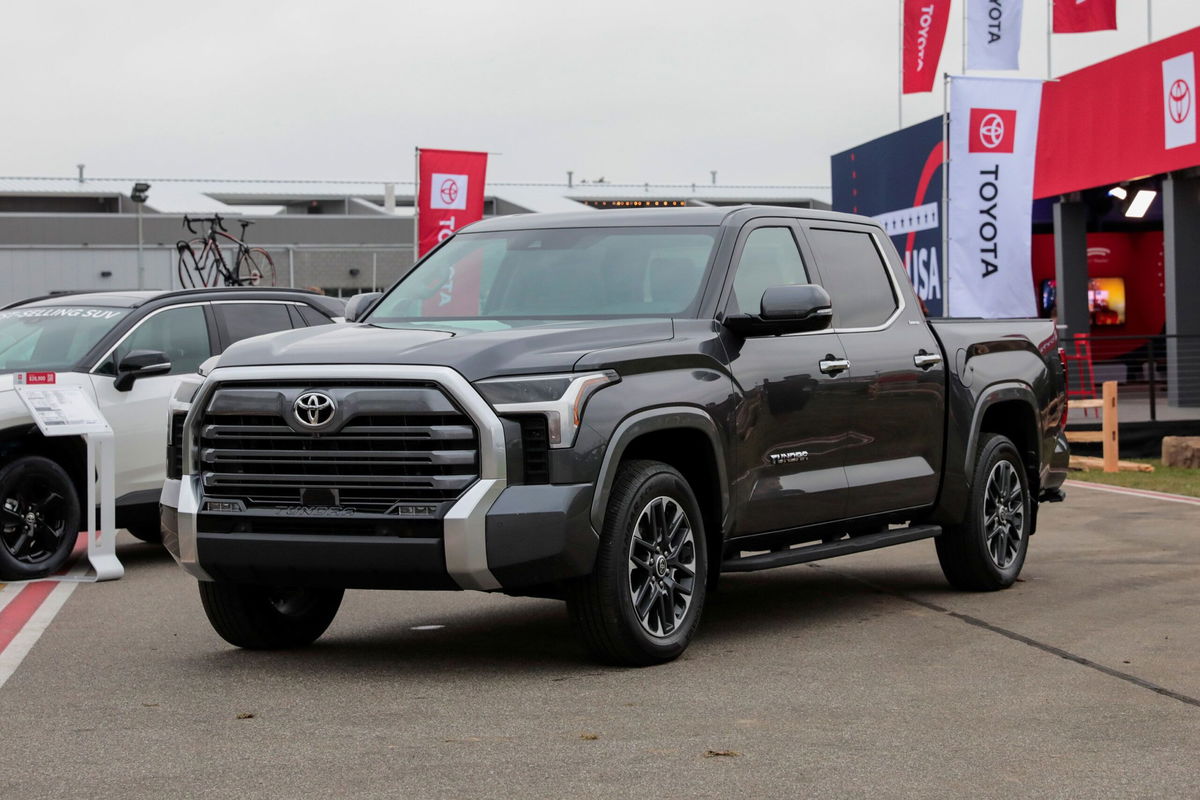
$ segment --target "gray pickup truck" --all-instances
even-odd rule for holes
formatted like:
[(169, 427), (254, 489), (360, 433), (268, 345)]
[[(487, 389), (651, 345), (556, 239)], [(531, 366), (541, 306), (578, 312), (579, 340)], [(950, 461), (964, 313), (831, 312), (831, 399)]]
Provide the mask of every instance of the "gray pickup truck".
[(878, 225), (862, 217), (784, 208), (742, 207), (513, 216), (476, 223), (445, 241), (385, 294), (351, 301), (349, 325), (276, 333), (232, 346), (206, 376), (181, 387), (173, 404), (172, 441), (162, 511), (166, 545), (186, 571), (200, 580), (201, 601), (216, 632), (238, 647), (267, 648), (308, 645), (331, 624), (346, 588), (479, 590), (565, 599), (584, 645), (602, 661), (637, 666), (678, 657), (696, 632), (704, 603), (722, 573), (779, 567), (933, 537), (948, 582), (961, 590), (997, 590), (1011, 585), (1024, 565), (1040, 502), (1060, 499), (1067, 466), (1065, 368), (1051, 320), (927, 320), (890, 242)]

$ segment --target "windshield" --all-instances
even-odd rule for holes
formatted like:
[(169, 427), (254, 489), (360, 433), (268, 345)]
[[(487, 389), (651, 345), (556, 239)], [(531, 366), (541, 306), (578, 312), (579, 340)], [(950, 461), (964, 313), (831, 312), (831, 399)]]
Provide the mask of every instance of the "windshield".
[(74, 367), (81, 358), (131, 310), (123, 308), (76, 306), (23, 307), (0, 312), (0, 372), (66, 370)]
[(523, 230), (459, 235), (416, 267), (380, 302), (367, 320), (373, 323), (412, 322), (434, 318), (444, 320), (521, 320), (567, 318), (677, 316), (687, 311), (696, 303), (719, 228), (714, 227), (600, 228)]

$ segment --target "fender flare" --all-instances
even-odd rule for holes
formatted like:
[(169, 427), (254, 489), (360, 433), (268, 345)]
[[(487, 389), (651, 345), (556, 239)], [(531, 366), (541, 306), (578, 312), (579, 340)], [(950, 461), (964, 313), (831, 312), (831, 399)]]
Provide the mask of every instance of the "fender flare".
[[(976, 452), (982, 424), (982, 419), (988, 408), (1000, 402), (1016, 400), (1028, 405), (1036, 425), (1039, 418), (1037, 399), (1031, 388), (1027, 384), (1015, 381), (1010, 381), (990, 385), (984, 390), (975, 405), (968, 439), (964, 457), (963, 472), (969, 482), (974, 473)], [(1033, 438), (1036, 451), (1036, 464), (1040, 465), (1042, 460), (1042, 438), (1039, 430), (1035, 430)]]
[(707, 436), (713, 449), (717, 465), (722, 529), (729, 512), (729, 488), (724, 450), (716, 424), (706, 412), (695, 407), (683, 406), (666, 406), (639, 412), (625, 418), (614, 431), (604, 455), (596, 481), (591, 507), (590, 516), (594, 529), (598, 532), (602, 531), (607, 504), (621, 459), (628, 445), (635, 439), (644, 434), (659, 431), (683, 428), (699, 430)]

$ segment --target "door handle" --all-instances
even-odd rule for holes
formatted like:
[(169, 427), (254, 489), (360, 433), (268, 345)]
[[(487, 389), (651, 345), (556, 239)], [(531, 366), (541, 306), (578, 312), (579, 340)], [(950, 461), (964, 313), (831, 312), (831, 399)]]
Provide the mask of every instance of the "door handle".
[(929, 354), (923, 350), (913, 356), (913, 360), (915, 365), (923, 370), (927, 370), (941, 363), (943, 359), (940, 354)]
[(848, 359), (836, 359), (830, 358), (819, 361), (819, 367), (821, 372), (828, 375), (836, 375), (846, 370), (850, 369), (851, 363)]

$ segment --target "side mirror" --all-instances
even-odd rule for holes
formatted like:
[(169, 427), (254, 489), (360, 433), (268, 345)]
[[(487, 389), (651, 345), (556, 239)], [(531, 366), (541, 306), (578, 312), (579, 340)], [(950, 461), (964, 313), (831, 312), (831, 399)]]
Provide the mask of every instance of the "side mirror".
[(168, 357), (162, 351), (140, 350), (134, 350), (125, 355), (117, 365), (117, 374), (113, 387), (118, 391), (129, 391), (137, 379), (157, 375), (164, 375), (169, 373), (172, 365)]
[(347, 301), (345, 309), (345, 319), (347, 323), (357, 322), (364, 318), (374, 305), (382, 296), (382, 292), (373, 292), (356, 294)]
[(811, 284), (768, 287), (761, 299), (759, 315), (742, 314), (726, 317), (725, 326), (742, 336), (762, 336), (822, 330), (830, 325), (832, 317), (832, 305), (830, 297), (824, 288)]

